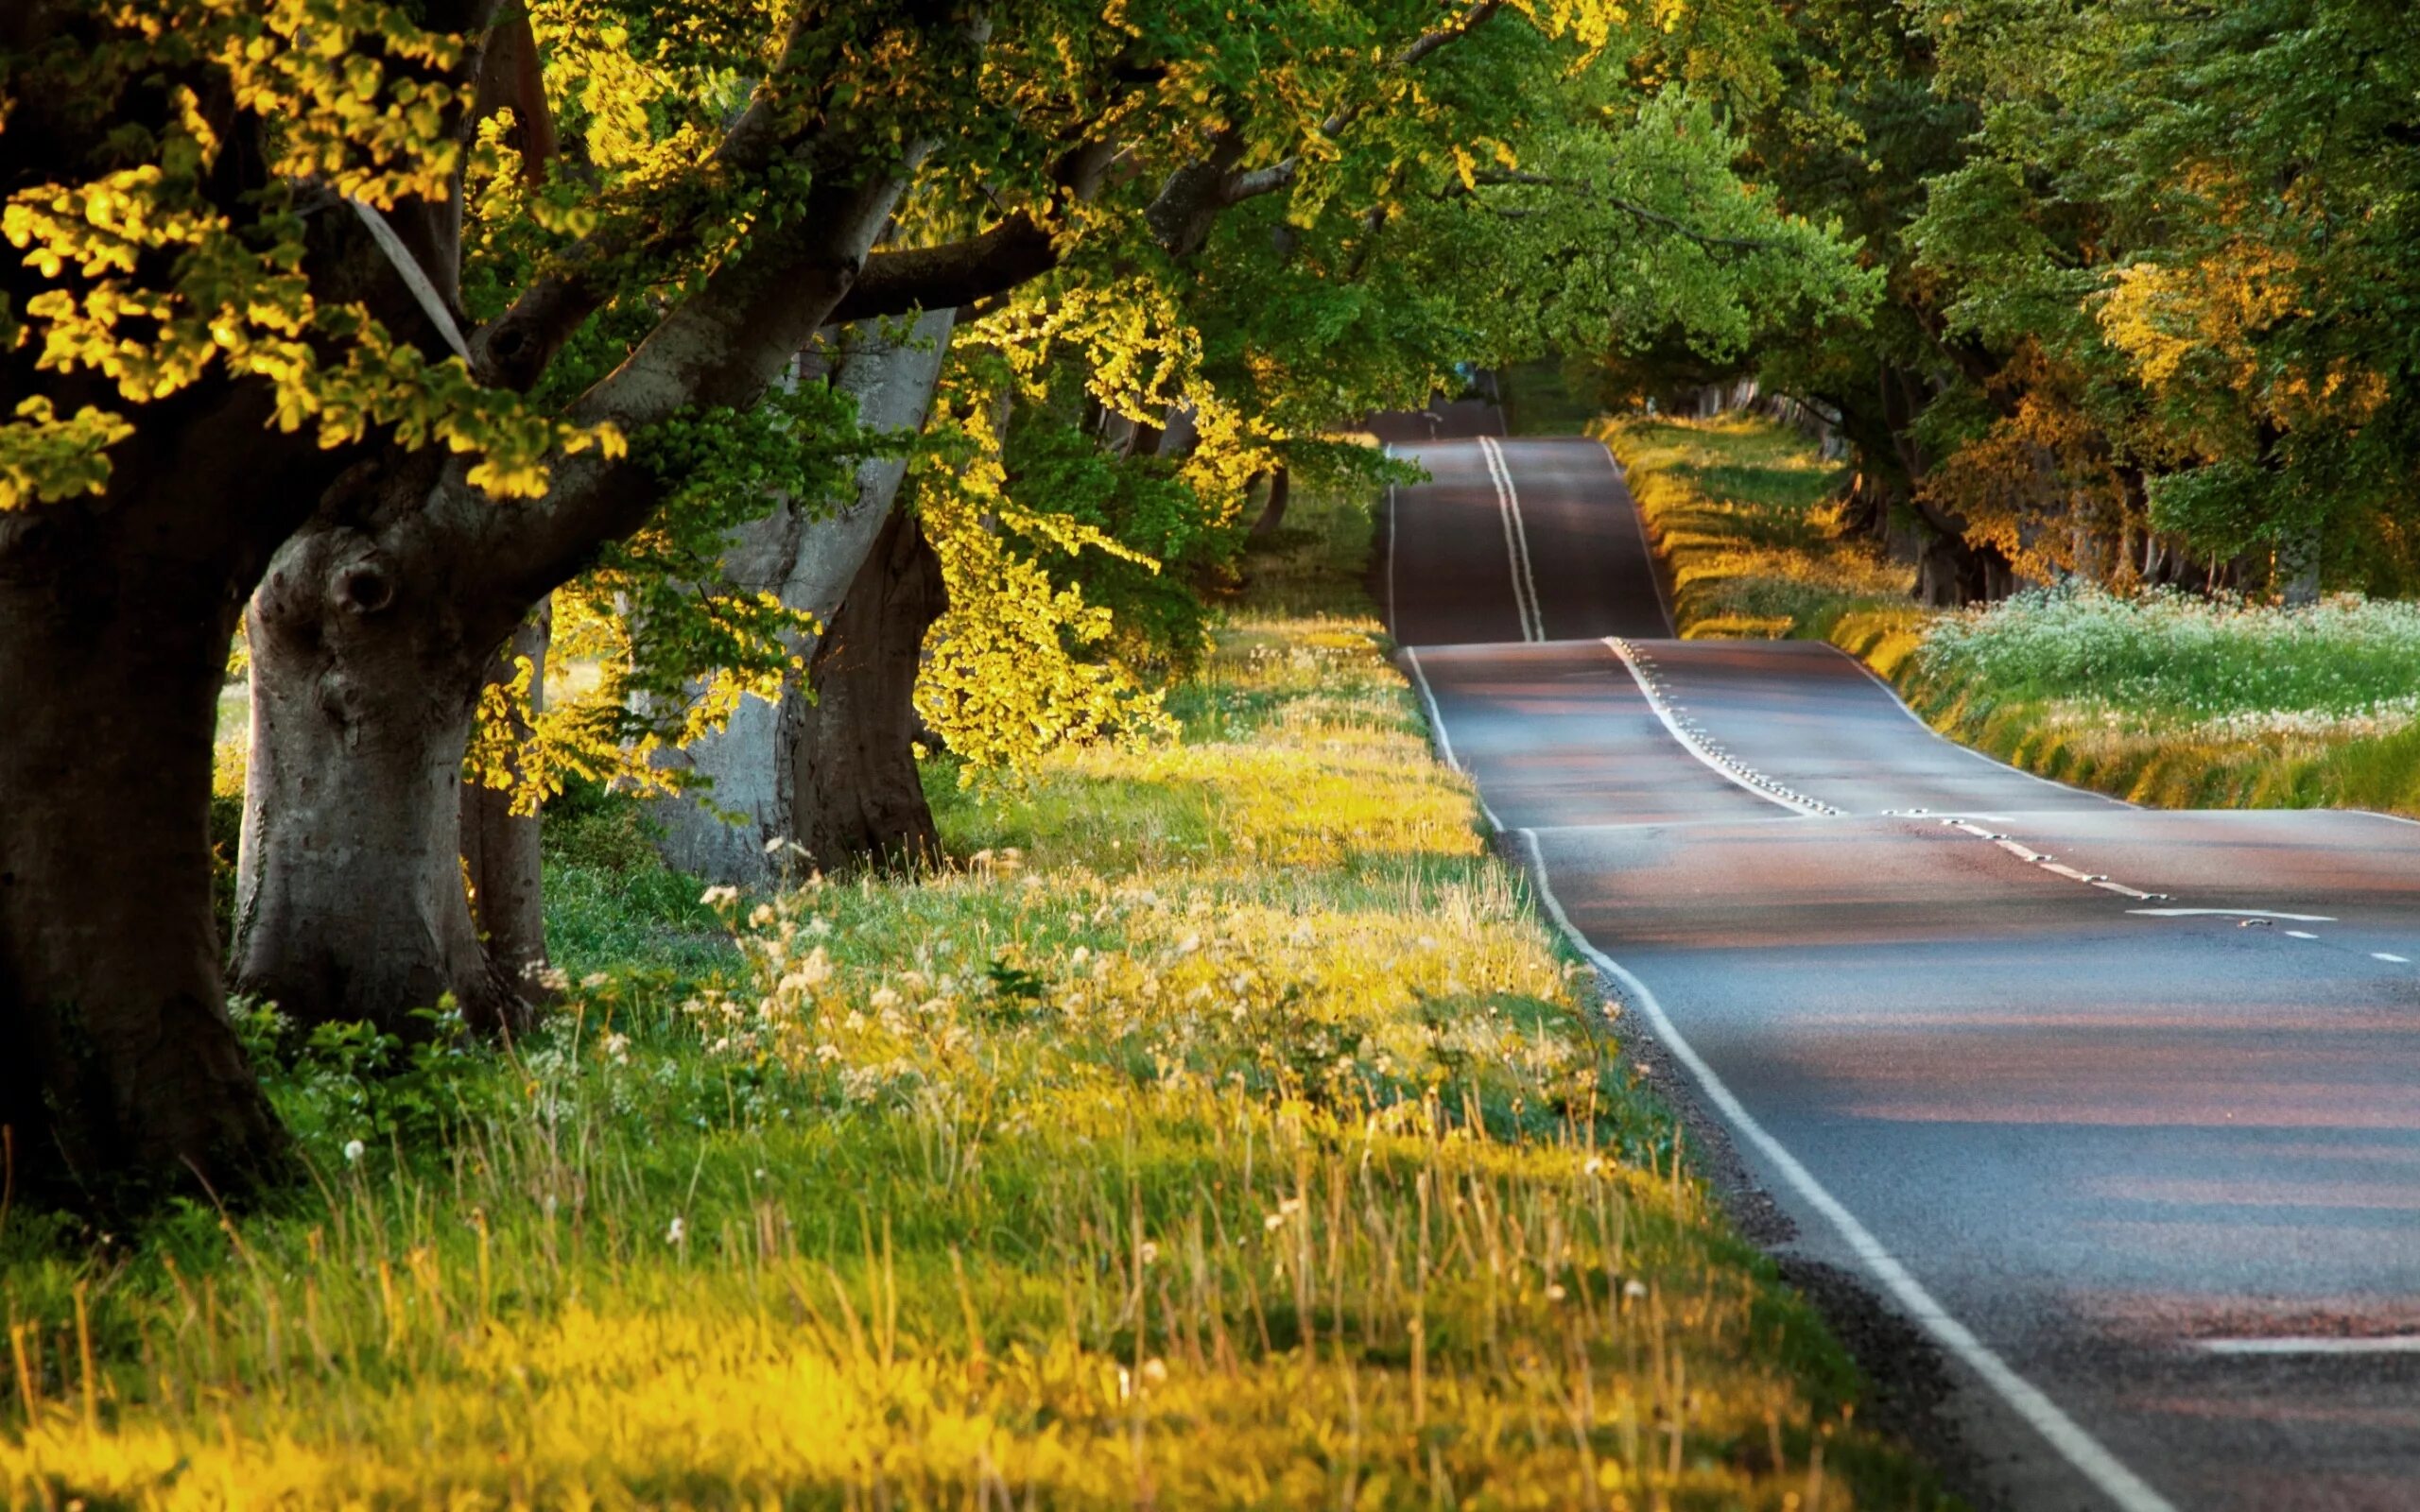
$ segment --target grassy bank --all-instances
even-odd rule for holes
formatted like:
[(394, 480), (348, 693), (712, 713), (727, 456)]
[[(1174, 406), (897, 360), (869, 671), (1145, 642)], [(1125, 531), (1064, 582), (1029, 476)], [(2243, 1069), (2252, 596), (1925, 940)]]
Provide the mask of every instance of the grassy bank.
[(1582, 977), (1551, 949), (1511, 872), (1483, 850), (1464, 782), (1436, 763), (1357, 590), (1367, 512), (1311, 502), (1224, 628), (1205, 677), (1175, 695), (1179, 744), (1064, 756), (1024, 791), (985, 800), (941, 783), (953, 869), (921, 886), (852, 882), (761, 900), (709, 893), (656, 867), (629, 809), (593, 798), (554, 816), (551, 923), (574, 991), (543, 1032), (503, 1055), (449, 1041), (410, 1053), (342, 1034), (298, 1044), (265, 1014), (246, 1021), (313, 1174), (285, 1207), (229, 1219), (201, 1207), (101, 1246), (20, 1211), (0, 1221), (0, 1266), (12, 1349), (0, 1424), (0, 1503), (85, 1507), (801, 1505), (1929, 1507), (1926, 1478), (1853, 1419), (1854, 1373), (1805, 1307), (1721, 1222), (1595, 1020)]
[(2207, 603), (2167, 594), (2124, 599), (2093, 593), (2034, 593), (1979, 612), (1942, 614), (1908, 603), (1911, 575), (1862, 541), (1843, 538), (1833, 504), (1841, 475), (1789, 429), (1736, 415), (1703, 422), (1630, 417), (1602, 424), (1677, 582), (1676, 610), (1685, 636), (1826, 638), (1875, 665), (1937, 729), (2033, 771), (2145, 802), (2171, 806), (2355, 806), (2420, 813), (2420, 608), (2346, 600), (2297, 610)]

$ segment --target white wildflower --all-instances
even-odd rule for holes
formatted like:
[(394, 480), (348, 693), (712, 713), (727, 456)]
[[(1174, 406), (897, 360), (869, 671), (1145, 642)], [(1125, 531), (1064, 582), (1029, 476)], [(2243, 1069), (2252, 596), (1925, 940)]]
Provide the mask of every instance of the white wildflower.
[(666, 1238), (667, 1243), (678, 1246), (685, 1243), (685, 1222), (682, 1216), (677, 1215), (672, 1217), (667, 1228)]
[(366, 1145), (362, 1141), (355, 1139), (348, 1142), (343, 1147), (343, 1156), (348, 1164), (358, 1164), (366, 1156)]
[(735, 887), (724, 884), (709, 887), (700, 895), (700, 902), (707, 907), (719, 908), (735, 905), (739, 898)]

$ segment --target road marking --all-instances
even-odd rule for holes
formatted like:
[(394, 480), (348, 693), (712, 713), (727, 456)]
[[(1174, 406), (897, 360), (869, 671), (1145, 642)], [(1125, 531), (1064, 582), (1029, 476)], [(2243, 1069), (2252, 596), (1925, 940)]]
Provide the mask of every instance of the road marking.
[(2297, 930), (2289, 930), (2284, 933), (2290, 937), (2305, 939), (2315, 939), (2320, 937), (2311, 932)]
[(2088, 797), (2117, 807), (2132, 809), (2139, 807), (2118, 799), (2048, 779), (1945, 736), (1909, 707), (1893, 687), (1858, 658), (1826, 642), (1817, 643), (1847, 662), (1884, 693), (1893, 708), (1949, 748), (2046, 786), (2064, 792)]
[(1396, 485), (1390, 484), (1388, 491), (1388, 549), (1386, 568), (1387, 622), (1390, 634), (1400, 634), (1395, 588), (1395, 563), (1397, 553), (1399, 524)]
[(2382, 952), (2371, 952), (2372, 957), (2383, 961), (2400, 964), (2409, 964), (2409, 958), (2399, 954)]
[(2221, 917), (2256, 917), (2304, 922), (2337, 922), (2335, 917), (2261, 909), (2238, 909), (2197, 907), (2130, 908), (2129, 913), (2147, 917), (2174, 918), (2212, 916)]
[(1619, 461), (1600, 439), (1599, 443), (1618, 484), (1628, 498), (1631, 515), (1668, 634), (1677, 637), (1676, 618), (1658, 566), (1658, 558), (1647, 533), (1642, 511), (1637, 506), (1634, 496), (1628, 496), (1626, 474)]
[(1500, 446), (1491, 438), (1481, 437), (1477, 440), (1497, 497), (1500, 517), (1503, 522), (1516, 608), (1525, 639), (1535, 642), (1544, 640), (1542, 613), (1539, 606), (1517, 491), (1501, 456)]
[(1691, 755), (1734, 784), (1775, 805), (1805, 816), (1837, 816), (1841, 811), (1785, 787), (1713, 747), (1675, 717), (1676, 711), (1666, 701), (1657, 685), (1642, 666), (1637, 652), (1622, 638), (1608, 636), (1601, 642), (1617, 657), (1668, 732)]
[(2195, 1348), (2212, 1354), (2243, 1356), (2405, 1354), (2420, 1353), (2420, 1335), (2406, 1334), (2364, 1337), (2325, 1336), (2291, 1336), (2206, 1339), (2195, 1341)]
[[(1404, 647), (1404, 655), (1410, 669), (1442, 757), (1450, 768), (1471, 776), (1456, 756), (1451, 744), (1450, 736), (1415, 648)], [(1482, 813), (1493, 831), (1501, 832), (1504, 827), (1478, 787), (1475, 774), (1473, 780), (1474, 792)]]
[(2172, 1505), (1951, 1314), (1878, 1240), (1776, 1139), (1767, 1131), (1674, 1025), (1646, 984), (1591, 944), (1572, 923), (1550, 886), (1541, 847), (1533, 831), (1524, 830), (1540, 898), (1556, 925), (1576, 949), (1620, 986), (1629, 1001), (1646, 1015), (1656, 1036), (1693, 1076), (1708, 1099), (1749, 1144), (1757, 1149), (1807, 1205), (1829, 1221), (1857, 1258), (1917, 1325), (1969, 1367), (2063, 1457), (2124, 1512), (2177, 1512)]

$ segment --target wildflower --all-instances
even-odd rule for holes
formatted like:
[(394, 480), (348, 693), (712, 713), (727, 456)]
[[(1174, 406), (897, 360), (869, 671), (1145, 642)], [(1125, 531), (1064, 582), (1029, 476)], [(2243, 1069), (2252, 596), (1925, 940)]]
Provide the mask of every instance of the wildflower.
[(685, 1222), (682, 1216), (676, 1215), (670, 1219), (666, 1237), (667, 1243), (678, 1246), (685, 1243)]
[(602, 1038), (600, 1047), (607, 1058), (616, 1064), (627, 1064), (630, 1041), (627, 1036), (618, 1032), (612, 1032)]
[(1146, 1385), (1154, 1386), (1164, 1383), (1167, 1377), (1167, 1369), (1163, 1360), (1156, 1356), (1144, 1362), (1142, 1368), (1142, 1377)]
[(875, 989), (869, 999), (869, 1005), (878, 1013), (885, 1012), (899, 1005), (902, 1001), (899, 993), (888, 987)]
[(1623, 1289), (1623, 1294), (1626, 1298), (1634, 1300), (1644, 1299), (1649, 1296), (1649, 1288), (1640, 1280), (1634, 1279), (1626, 1282)]
[(1545, 1290), (1545, 1296), (1548, 1301), (1559, 1302), (1564, 1299), (1567, 1294), (1564, 1287), (1559, 1283), (1549, 1283)]
[(608, 972), (593, 972), (583, 977), (579, 985), (583, 990), (592, 991), (600, 989), (611, 985), (613, 979)]
[(1138, 1258), (1142, 1265), (1149, 1266), (1155, 1263), (1159, 1255), (1159, 1248), (1155, 1242), (1146, 1241), (1138, 1247)]
[(761, 928), (770, 925), (777, 917), (775, 909), (769, 903), (760, 903), (751, 912), (749, 919), (752, 926)]
[(709, 887), (700, 895), (700, 902), (702, 905), (718, 909), (735, 905), (739, 898), (735, 887), (724, 884)]
[(348, 1164), (358, 1164), (366, 1156), (366, 1146), (361, 1140), (355, 1139), (348, 1142), (343, 1147), (343, 1156)]

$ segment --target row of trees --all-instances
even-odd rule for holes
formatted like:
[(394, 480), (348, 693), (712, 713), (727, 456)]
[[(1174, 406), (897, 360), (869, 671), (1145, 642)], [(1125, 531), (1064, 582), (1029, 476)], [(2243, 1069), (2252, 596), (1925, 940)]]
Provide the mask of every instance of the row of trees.
[(2409, 485), (2420, 456), (2420, 16), (2394, 0), (1806, 0), (1790, 8), (1786, 82), (1751, 114), (1752, 165), (1792, 209), (1839, 220), (1860, 240), (1887, 292), (1875, 315), (1761, 352), (1764, 386), (1807, 402), (1851, 443), (1863, 520), (1921, 559), (1920, 595), (1940, 604), (1998, 595), (2018, 580), (2217, 586), (2305, 599), (2325, 584), (2400, 593), (2413, 582)]
[[(1755, 0), (1631, 10), (1588, 0), (1064, 4), (417, 0), (31, 0), (0, 17), (0, 227), (13, 250), (0, 290), (0, 1103), (17, 1190), (111, 1205), (185, 1186), (236, 1190), (279, 1168), (281, 1138), (228, 1023), (227, 992), (260, 993), (302, 1023), (362, 1018), (400, 1033), (442, 999), (492, 1033), (521, 1027), (544, 991), (534, 816), (569, 769), (689, 787), (664, 811), (680, 859), (708, 874), (769, 882), (769, 849), (824, 863), (933, 845), (908, 743), (923, 728), (979, 765), (1150, 726), (1149, 680), (1199, 647), (1198, 579), (1234, 551), (1248, 491), (1374, 464), (1322, 434), (1370, 407), (1419, 404), (1452, 365), (1604, 339), (1685, 341), (1721, 354), (1784, 326), (1853, 316), (1873, 292), (1846, 243), (1737, 179), (1730, 118), (1779, 87), (1789, 31)], [(232, 954), (214, 924), (208, 814), (217, 699), (240, 623), (253, 710)], [(549, 653), (603, 673), (574, 696), (544, 696)]]

